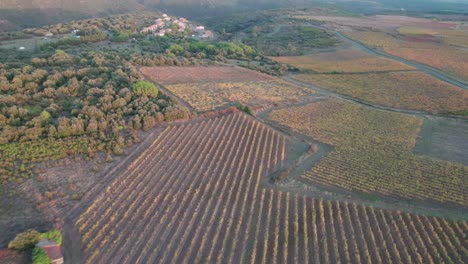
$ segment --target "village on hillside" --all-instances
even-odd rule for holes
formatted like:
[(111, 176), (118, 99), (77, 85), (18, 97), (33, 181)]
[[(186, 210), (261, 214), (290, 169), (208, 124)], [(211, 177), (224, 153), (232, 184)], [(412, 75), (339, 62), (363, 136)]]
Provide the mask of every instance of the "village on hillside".
[(173, 18), (167, 15), (168, 14), (163, 14), (161, 18), (156, 19), (152, 25), (144, 28), (141, 31), (141, 33), (150, 33), (156, 36), (164, 36), (171, 33), (185, 33), (199, 39), (212, 39), (214, 36), (213, 32), (205, 29), (205, 27), (200, 25), (195, 25), (191, 23), (186, 19), (182, 17), (180, 18)]

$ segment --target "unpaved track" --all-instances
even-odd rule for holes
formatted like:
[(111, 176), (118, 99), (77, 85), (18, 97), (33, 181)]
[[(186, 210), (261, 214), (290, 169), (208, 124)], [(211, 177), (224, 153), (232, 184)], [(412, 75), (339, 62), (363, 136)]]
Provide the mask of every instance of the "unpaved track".
[(433, 116), (446, 118), (466, 120), (466, 117), (460, 116), (442, 114), (438, 114), (421, 111), (394, 108), (386, 106), (375, 104), (348, 96), (331, 91), (299, 80), (294, 79), (291, 75), (286, 75), (281, 78), (287, 81), (293, 83), (300, 86), (309, 88), (314, 90), (324, 95), (331, 97), (336, 98), (364, 106), (387, 111), (395, 112), (412, 115), (425, 117), (428, 116)]
[(444, 73), (439, 70), (424, 64), (423, 64), (386, 53), (382, 51), (370, 48), (361, 42), (355, 40), (338, 31), (325, 27), (312, 24), (309, 24), (309, 26), (333, 32), (337, 36), (343, 40), (350, 43), (355, 47), (372, 55), (374, 55), (397, 61), (416, 68), (417, 69), (438, 79), (456, 86), (463, 89), (468, 89), (468, 82), (459, 79), (448, 75)]

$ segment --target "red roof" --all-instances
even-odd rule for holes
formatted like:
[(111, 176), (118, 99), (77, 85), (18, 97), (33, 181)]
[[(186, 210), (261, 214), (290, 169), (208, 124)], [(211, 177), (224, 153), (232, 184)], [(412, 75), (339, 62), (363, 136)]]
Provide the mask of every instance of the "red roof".
[(55, 260), (63, 258), (63, 256), (61, 252), (60, 246), (56, 245), (48, 245), (42, 247), (45, 252), (46, 252), (48, 256), (51, 260)]

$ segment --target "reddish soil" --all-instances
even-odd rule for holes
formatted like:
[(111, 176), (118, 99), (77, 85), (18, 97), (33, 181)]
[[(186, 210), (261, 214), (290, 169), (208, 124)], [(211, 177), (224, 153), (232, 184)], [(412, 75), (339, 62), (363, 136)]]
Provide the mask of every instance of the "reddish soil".
[(26, 264), (30, 263), (30, 257), (29, 255), (25, 253), (21, 253), (17, 251), (6, 249), (0, 249), (0, 263), (5, 264)]
[(420, 35), (407, 35), (402, 37), (402, 41), (403, 40), (411, 42), (422, 42), (437, 43), (441, 43), (442, 41), (437, 37), (432, 35), (426, 34), (422, 34)]

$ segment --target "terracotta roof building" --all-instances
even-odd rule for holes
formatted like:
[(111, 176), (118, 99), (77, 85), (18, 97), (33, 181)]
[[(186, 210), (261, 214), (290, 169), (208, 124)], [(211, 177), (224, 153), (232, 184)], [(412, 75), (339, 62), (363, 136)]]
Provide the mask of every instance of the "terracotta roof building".
[(36, 247), (38, 247), (42, 248), (50, 259), (51, 260), (51, 264), (63, 264), (64, 262), (63, 256), (61, 252), (60, 246), (54, 241), (45, 239), (41, 239), (39, 243), (36, 244)]

